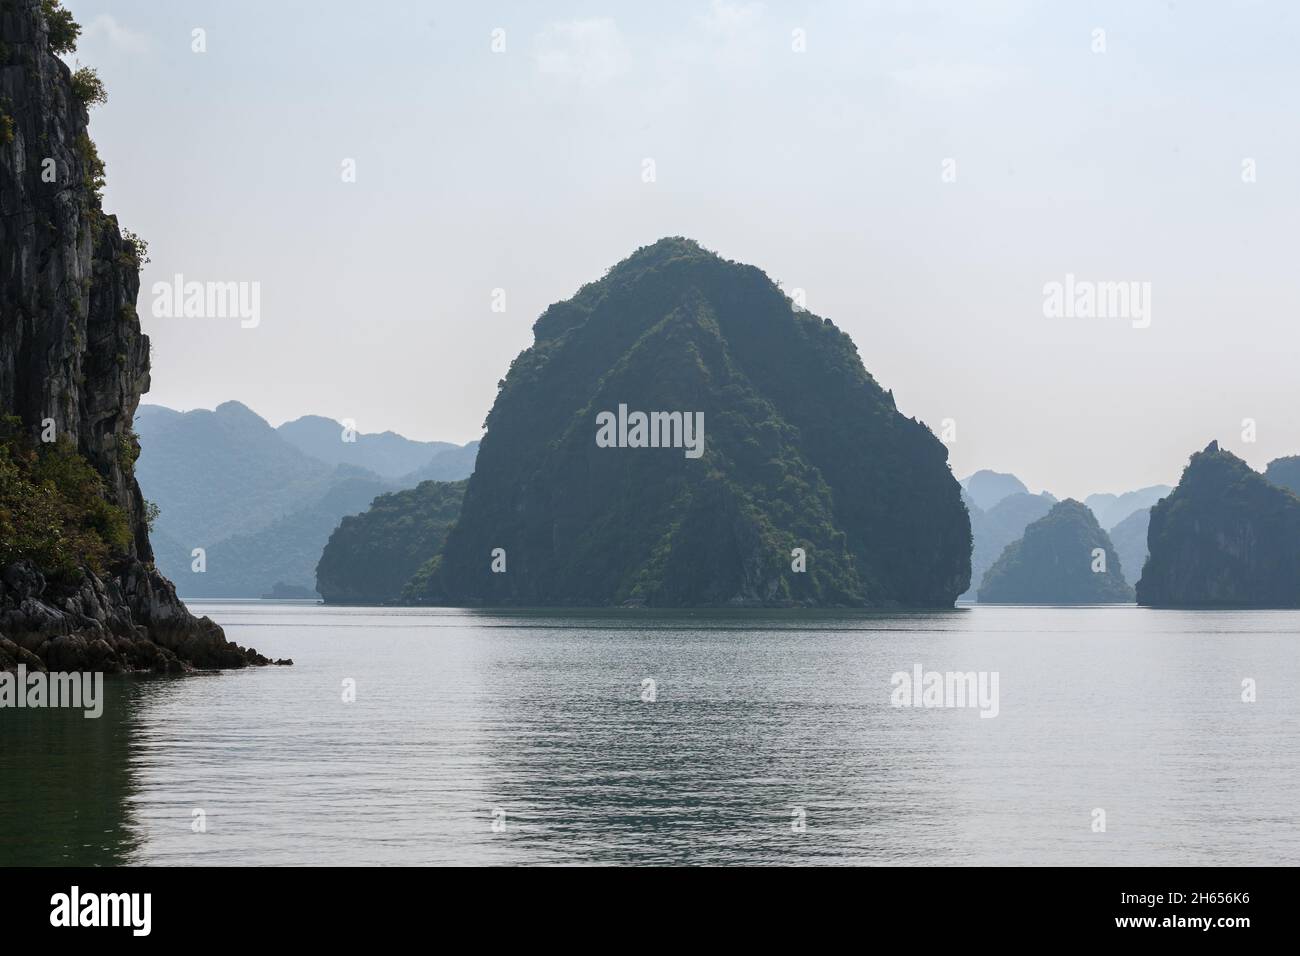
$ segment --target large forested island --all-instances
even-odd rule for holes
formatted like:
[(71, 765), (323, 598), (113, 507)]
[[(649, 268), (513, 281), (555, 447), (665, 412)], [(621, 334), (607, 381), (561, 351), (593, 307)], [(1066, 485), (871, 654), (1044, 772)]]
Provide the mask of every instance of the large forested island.
[[(801, 310), (758, 268), (723, 259), (687, 239), (670, 238), (641, 249), (569, 300), (549, 307), (534, 325), (535, 344), (515, 359), (494, 403), (460, 515), (440, 553), (407, 595), (412, 602), (459, 605), (686, 606), (808, 605), (874, 607), (947, 607), (968, 587), (971, 527), (943, 445), (923, 424), (898, 412), (893, 397), (866, 372), (851, 339), (829, 321)], [(703, 417), (698, 447), (637, 440), (636, 414), (681, 415), (687, 425)]]

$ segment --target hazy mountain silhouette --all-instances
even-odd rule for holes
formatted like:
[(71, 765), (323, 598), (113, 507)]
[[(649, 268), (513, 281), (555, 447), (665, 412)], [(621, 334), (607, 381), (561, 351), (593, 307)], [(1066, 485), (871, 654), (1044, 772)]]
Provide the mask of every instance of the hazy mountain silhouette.
[(1020, 538), (1030, 523), (1046, 515), (1057, 500), (1045, 492), (1038, 495), (1026, 493), (1014, 493), (1003, 498), (987, 511), (971, 510), (971, 520), (973, 541), (971, 587), (961, 596), (962, 600), (973, 601), (986, 573), (1008, 545)]
[[(1076, 500), (1066, 499), (1054, 505), (1049, 513), (1028, 526), (1022, 538), (1007, 547), (985, 576), (978, 592), (980, 602), (1006, 603), (1067, 604), (1121, 603), (1133, 600), (1133, 590), (1123, 579), (1121, 562), (1110, 540), (1090, 509)], [(1105, 568), (1099, 572), (1094, 551), (1099, 548), (1105, 552)]]
[(1290, 456), (1276, 459), (1268, 463), (1264, 475), (1266, 479), (1275, 485), (1300, 495), (1300, 456)]
[(1120, 559), (1126, 581), (1135, 586), (1141, 575), (1147, 555), (1147, 538), (1150, 515), (1150, 508), (1140, 508), (1111, 528), (1108, 533)]
[(344, 427), (342, 423), (322, 416), (309, 415), (282, 424), (275, 429), (280, 436), (304, 453), (327, 464), (347, 464), (366, 469), (381, 477), (397, 480), (429, 465), (439, 453), (453, 450), (460, 451), (462, 447), (446, 442), (424, 442), (411, 440), (391, 431), (376, 433), (355, 432), (351, 441), (343, 441)]
[(1089, 495), (1083, 502), (1094, 512), (1102, 528), (1110, 529), (1130, 516), (1136, 511), (1149, 508), (1172, 491), (1170, 486), (1161, 484), (1119, 494), (1106, 493)]
[[(156, 561), (184, 597), (259, 597), (279, 584), (315, 589), (315, 568), (329, 536), (344, 516), (364, 511), (377, 495), (401, 489), (409, 478), (387, 479), (369, 470), (316, 457), (298, 447), (313, 442), (322, 454), (332, 454), (322, 441), (327, 430), (339, 446), (351, 446), (342, 440), (342, 426), (316, 416), (297, 420), (288, 437), (241, 403), (228, 401), (215, 409), (181, 413), (161, 406), (142, 406), (135, 422), (144, 447), (136, 472), (145, 496), (161, 508), (154, 526)], [(364, 455), (388, 468), (405, 468), (414, 449), (430, 456), (418, 468), (437, 468), (462, 479), (472, 470), (474, 446), (412, 442), (388, 432), (382, 436), (357, 436), (359, 446), (364, 438), (378, 439), (363, 446)], [(197, 547), (206, 551), (206, 570), (194, 572), (192, 552)]]
[(960, 482), (963, 488), (978, 508), (986, 512), (1007, 497), (1014, 494), (1028, 494), (1028, 489), (1015, 475), (984, 469), (974, 473)]

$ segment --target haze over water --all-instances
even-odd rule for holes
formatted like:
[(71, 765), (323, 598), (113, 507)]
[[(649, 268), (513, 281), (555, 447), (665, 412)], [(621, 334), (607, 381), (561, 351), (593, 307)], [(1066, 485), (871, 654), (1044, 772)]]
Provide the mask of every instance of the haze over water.
[[(1300, 673), (1293, 647), (1300, 611), (1158, 611), (1136, 608), (973, 608), (941, 613), (759, 612), (485, 612), (232, 602), (192, 606), (214, 618), (234, 641), (297, 664), (181, 679), (109, 678), (110, 697), (101, 721), (64, 711), (0, 711), (0, 862), (209, 864), (800, 863), (919, 864), (1300, 864), (1300, 706), (1293, 691)], [(999, 672), (999, 716), (982, 720), (976, 709), (891, 708), (891, 675), (920, 663), (926, 670)], [(1241, 701), (1242, 679), (1257, 681), (1258, 702)], [(1107, 832), (1092, 833), (1093, 809), (1105, 809)], [(356, 680), (356, 702), (342, 702), (342, 681)], [(193, 810), (205, 812), (207, 833), (192, 833)], [(796, 807), (806, 812), (804, 833), (791, 829)], [(655, 701), (641, 700), (646, 678), (655, 680)], [(492, 830), (495, 809), (505, 810), (505, 832)]]

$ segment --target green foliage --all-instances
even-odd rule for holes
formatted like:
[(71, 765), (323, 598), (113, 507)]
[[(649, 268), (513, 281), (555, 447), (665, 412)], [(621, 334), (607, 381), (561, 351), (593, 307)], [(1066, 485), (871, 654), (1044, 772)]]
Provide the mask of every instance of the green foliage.
[(152, 501), (144, 498), (144, 519), (149, 530), (153, 531), (156, 522), (160, 514), (160, 509), (159, 505)]
[(106, 89), (96, 70), (87, 66), (81, 66), (72, 74), (71, 87), (73, 93), (87, 108), (107, 102), (107, 94)]
[(148, 254), (148, 244), (142, 237), (130, 230), (123, 230), (121, 236), (126, 250), (136, 268), (140, 268), (151, 261)]
[[(1109, 538), (1088, 507), (1071, 498), (1055, 504), (1046, 515), (1026, 526), (1022, 539), (1009, 544), (985, 575), (978, 592), (979, 602), (1022, 604), (1086, 604), (1121, 603), (1133, 600), (1133, 592), (1124, 579), (1120, 560)], [(1105, 552), (1105, 571), (1094, 571), (1093, 551), (1099, 547)]]
[[(316, 588), (327, 602), (379, 604), (395, 602), (402, 597), (404, 588), (443, 544), (449, 529), (459, 514), (467, 481), (451, 482), (425, 481), (415, 488), (377, 496), (367, 511), (358, 515), (345, 517), (330, 537), (316, 568)], [(427, 581), (427, 573), (411, 586), (413, 599), (418, 600)]]
[(118, 436), (117, 445), (117, 457), (119, 466), (123, 472), (128, 474), (132, 473), (134, 466), (140, 455), (141, 449), (138, 437), (133, 430), (128, 428)]
[(12, 143), (15, 138), (15, 126), (13, 118), (7, 114), (0, 114), (0, 141), (7, 145)]
[(81, 30), (80, 25), (76, 23), (71, 12), (62, 6), (60, 0), (41, 0), (41, 9), (48, 31), (51, 52), (58, 54), (68, 54), (74, 52)]
[(106, 500), (102, 479), (96, 470), (66, 441), (34, 448), (11, 418), (6, 420), (0, 440), (0, 565), (24, 558), (31, 559), (44, 573), (55, 578), (73, 576), (82, 565), (102, 573), (110, 557), (128, 550), (132, 535), (125, 511)]

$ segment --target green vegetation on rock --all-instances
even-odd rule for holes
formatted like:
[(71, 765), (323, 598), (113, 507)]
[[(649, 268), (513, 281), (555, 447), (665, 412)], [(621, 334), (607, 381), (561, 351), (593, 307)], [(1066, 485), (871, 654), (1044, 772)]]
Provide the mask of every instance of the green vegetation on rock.
[(26, 558), (52, 578), (72, 577), (83, 566), (102, 574), (111, 558), (128, 550), (131, 542), (131, 531), (125, 511), (107, 500), (101, 475), (66, 441), (35, 446), (24, 436), (20, 422), (8, 417), (0, 426), (0, 568)]

